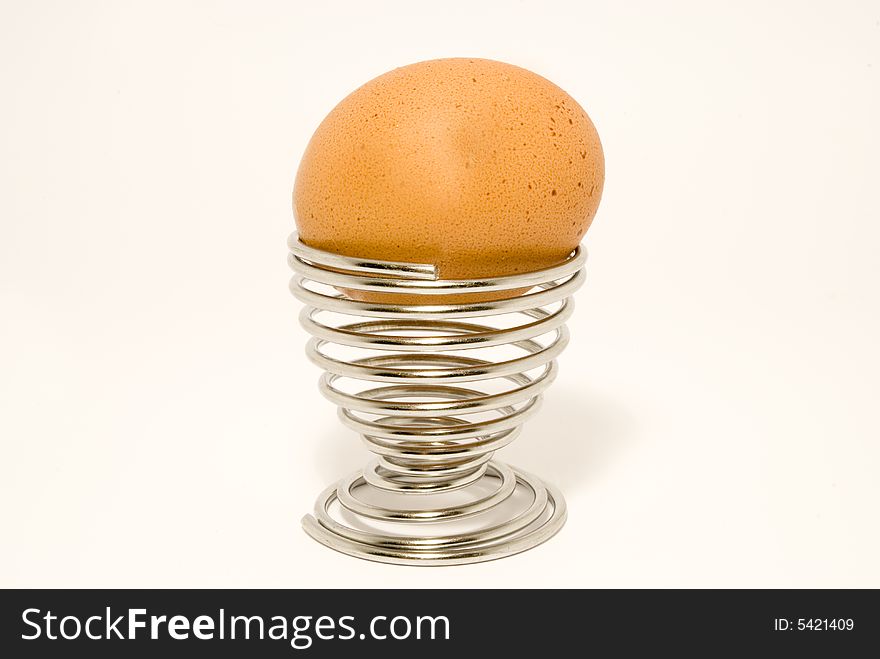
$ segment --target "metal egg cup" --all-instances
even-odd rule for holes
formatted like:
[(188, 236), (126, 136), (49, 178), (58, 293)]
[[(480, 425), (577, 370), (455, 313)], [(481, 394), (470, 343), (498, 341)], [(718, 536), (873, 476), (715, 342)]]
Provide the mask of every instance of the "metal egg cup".
[[(368, 449), (378, 457), (364, 469), (327, 488), (318, 498), (313, 514), (303, 517), (304, 531), (326, 546), (352, 556), (394, 564), (439, 565), (472, 563), (500, 558), (532, 548), (553, 536), (566, 522), (566, 505), (560, 492), (529, 474), (493, 459), (494, 452), (510, 443), (539, 406), (543, 392), (557, 376), (557, 358), (570, 339), (565, 323), (573, 311), (572, 293), (583, 284), (586, 253), (579, 247), (561, 264), (541, 271), (478, 280), (441, 280), (434, 265), (352, 258), (311, 248), (290, 235), (291, 292), (305, 304), (299, 321), (312, 336), (305, 349), (310, 360), (325, 371), (318, 384), (322, 394), (337, 406), (341, 422), (361, 435)], [(427, 304), (417, 305), (354, 300), (346, 290), (370, 293), (399, 293), (424, 296)], [(432, 297), (480, 293), (480, 301), (431, 304)], [(516, 356), (489, 359), (462, 354), (484, 348), (507, 350)], [(406, 506), (379, 504), (364, 495), (367, 487)], [(452, 491), (465, 501), (430, 506), (428, 500)], [(439, 523), (460, 519), (466, 530), (437, 534)], [(512, 511), (502, 512), (516, 493), (525, 494), (527, 503)], [(499, 298), (483, 299), (495, 291)]]

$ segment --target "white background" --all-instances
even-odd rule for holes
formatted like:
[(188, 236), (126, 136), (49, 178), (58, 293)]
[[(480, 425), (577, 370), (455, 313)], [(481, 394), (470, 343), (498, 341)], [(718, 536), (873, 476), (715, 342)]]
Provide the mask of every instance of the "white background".
[[(590, 2), (4, 2), (0, 22), (0, 586), (440, 586), (867, 586), (880, 587), (880, 293), (880, 5), (875, 2), (598, 3)], [(306, 335), (295, 322), (299, 304), (288, 294), (285, 238), (293, 228), (290, 195), (298, 160), (313, 130), (335, 103), (366, 80), (405, 63), (445, 56), (489, 57), (528, 67), (559, 84), (586, 107), (602, 136), (608, 165), (604, 199), (586, 241), (591, 256), (560, 375), (538, 416), (502, 457), (558, 484), (568, 497), (570, 521), (554, 540), (526, 554), (486, 564), (453, 568), (401, 568), (360, 561), (329, 551), (304, 535), (298, 521), (326, 485), (362, 465), (369, 456), (316, 390), (317, 370), (303, 356)]]

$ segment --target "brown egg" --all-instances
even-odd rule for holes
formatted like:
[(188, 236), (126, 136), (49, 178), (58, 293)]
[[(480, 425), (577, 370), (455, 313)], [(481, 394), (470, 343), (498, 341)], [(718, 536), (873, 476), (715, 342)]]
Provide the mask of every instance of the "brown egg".
[(436, 264), (443, 279), (460, 279), (520, 273), (552, 266), (565, 258), (584, 236), (597, 210), (604, 183), (604, 157), (599, 137), (588, 115), (574, 99), (550, 81), (523, 68), (491, 60), (458, 58), (422, 62), (399, 68), (373, 79), (342, 100), (319, 125), (306, 149), (297, 174), (293, 198), (295, 219), (301, 239), (310, 246), (348, 256)]

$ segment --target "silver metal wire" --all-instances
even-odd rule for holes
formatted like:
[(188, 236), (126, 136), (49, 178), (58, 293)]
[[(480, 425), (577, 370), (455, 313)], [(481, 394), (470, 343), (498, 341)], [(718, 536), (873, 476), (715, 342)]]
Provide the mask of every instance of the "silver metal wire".
[[(512, 442), (540, 405), (542, 393), (557, 376), (556, 360), (570, 339), (565, 323), (573, 311), (572, 293), (583, 283), (586, 253), (579, 247), (560, 265), (536, 272), (474, 280), (442, 280), (433, 265), (377, 261), (348, 257), (310, 248), (293, 233), (289, 239), (292, 293), (305, 304), (300, 316), (301, 325), (313, 336), (305, 348), (309, 359), (325, 371), (318, 384), (322, 394), (337, 406), (341, 422), (359, 434), (378, 459), (320, 495), (313, 514), (303, 518), (304, 530), (325, 545), (351, 555), (390, 563), (423, 565), (469, 563), (499, 558), (531, 548), (554, 535), (565, 522), (565, 503), (560, 493), (528, 474), (492, 459), (494, 452)], [(389, 294), (425, 297), (425, 304), (398, 303)], [(450, 532), (437, 532), (442, 525), (461, 520), (464, 527)], [(516, 494), (525, 494), (526, 503), (511, 507)], [(377, 492), (393, 503), (377, 503)]]

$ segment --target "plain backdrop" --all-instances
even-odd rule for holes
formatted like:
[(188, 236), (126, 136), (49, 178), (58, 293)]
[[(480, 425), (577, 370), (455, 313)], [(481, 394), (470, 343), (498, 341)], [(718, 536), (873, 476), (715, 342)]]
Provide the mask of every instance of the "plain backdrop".
[[(880, 4), (873, 2), (194, 2), (3, 2), (0, 18), (0, 586), (435, 587), (880, 586), (880, 249)], [(586, 240), (591, 256), (558, 381), (520, 439), (498, 456), (555, 482), (567, 495), (570, 521), (553, 541), (515, 558), (458, 568), (405, 568), (359, 561), (325, 549), (303, 534), (298, 522), (325, 486), (365, 463), (370, 456), (316, 390), (318, 370), (304, 358), (305, 332), (295, 323), (299, 305), (288, 293), (285, 239), (293, 227), (290, 196), (298, 160), (313, 130), (335, 103), (366, 80), (405, 63), (447, 56), (488, 57), (524, 66), (556, 82), (587, 108), (605, 144), (607, 181), (602, 205)]]

